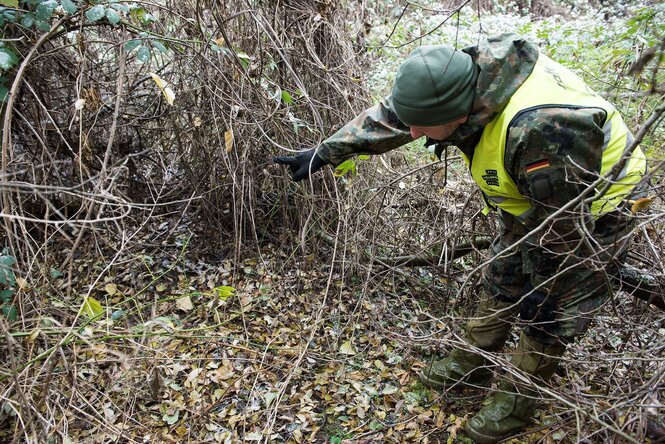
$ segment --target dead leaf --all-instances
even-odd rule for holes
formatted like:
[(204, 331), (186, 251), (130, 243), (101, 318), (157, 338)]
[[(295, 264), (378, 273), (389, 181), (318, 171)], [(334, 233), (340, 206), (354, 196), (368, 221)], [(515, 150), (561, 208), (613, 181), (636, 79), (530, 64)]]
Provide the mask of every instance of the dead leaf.
[(189, 296), (184, 296), (176, 300), (176, 307), (184, 311), (190, 311), (193, 309), (193, 305), (191, 300)]
[(224, 136), (226, 152), (229, 153), (233, 150), (234, 138), (234, 134), (232, 129), (225, 131)]
[(353, 345), (350, 340), (345, 342), (344, 342), (339, 349), (340, 353), (347, 355), (353, 355), (357, 354), (357, 353)]
[(161, 78), (156, 74), (151, 72), (150, 75), (162, 93), (167, 103), (172, 106), (175, 100), (175, 94), (171, 87), (168, 86), (168, 83)]
[(245, 294), (239, 298), (241, 305), (243, 310), (248, 310), (251, 308), (251, 304), (254, 298), (253, 298), (251, 294)]
[(175, 431), (178, 436), (182, 438), (183, 437), (188, 433), (188, 429), (185, 425), (181, 425), (177, 427)]
[(153, 367), (153, 370), (149, 385), (151, 394), (154, 400), (158, 399), (160, 395), (162, 385), (159, 371), (157, 367)]
[(30, 289), (29, 288), (27, 280), (21, 277), (16, 277), (16, 283), (19, 289), (24, 290)]
[(184, 383), (185, 387), (193, 387), (197, 385), (198, 385), (199, 381), (198, 382), (199, 377), (203, 371), (205, 369), (201, 368), (194, 368), (188, 375)]
[(36, 329), (31, 332), (31, 333), (28, 340), (30, 343), (34, 342), (40, 334), (41, 332), (41, 330), (40, 329)]
[(268, 408), (274, 399), (277, 397), (278, 393), (279, 392), (271, 391), (264, 395), (266, 408)]
[(252, 433), (247, 433), (245, 436), (245, 441), (258, 441), (262, 440), (262, 434), (259, 432), (250, 432)]

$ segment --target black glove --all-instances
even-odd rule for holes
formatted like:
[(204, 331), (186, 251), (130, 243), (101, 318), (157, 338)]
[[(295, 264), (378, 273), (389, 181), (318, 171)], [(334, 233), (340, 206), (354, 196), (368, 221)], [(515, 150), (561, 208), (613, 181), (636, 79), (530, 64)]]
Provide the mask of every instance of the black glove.
[(274, 157), (272, 162), (279, 164), (288, 165), (291, 171), (293, 181), (299, 181), (306, 178), (311, 174), (317, 171), (327, 164), (323, 159), (316, 154), (316, 148), (313, 148), (299, 153), (292, 157)]

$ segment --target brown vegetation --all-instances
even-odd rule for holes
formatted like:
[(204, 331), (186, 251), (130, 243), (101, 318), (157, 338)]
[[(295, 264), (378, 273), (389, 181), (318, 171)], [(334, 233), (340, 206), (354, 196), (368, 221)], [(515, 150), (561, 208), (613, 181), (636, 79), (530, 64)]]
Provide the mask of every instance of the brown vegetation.
[[(479, 197), (454, 157), (424, 165), (403, 151), (359, 164), (360, 176), (336, 179), (327, 173), (297, 186), (270, 159), (289, 150), (314, 146), (369, 103), (363, 60), (364, 4), (318, 0), (201, 2), (168, 0), (141, 3), (156, 19), (126, 13), (120, 25), (84, 19), (86, 10), (54, 18), (50, 32), (14, 28), (20, 63), (14, 71), (9, 100), (3, 104), (2, 183), (2, 244), (17, 261), (16, 320), (0, 319), (0, 442), (236, 442), (240, 440), (306, 442), (438, 441), (456, 437), (464, 414), (476, 407), (481, 393), (442, 396), (422, 390), (413, 377), (426, 356), (459, 344), (460, 327), (473, 308), (478, 263), (487, 258), (480, 247), (456, 261), (453, 247), (494, 232), (493, 220), (479, 216)], [(662, 401), (664, 314), (643, 303), (618, 296), (599, 319), (599, 325), (570, 356), (568, 369), (557, 376), (561, 389), (549, 388), (544, 395), (559, 402), (546, 405), (539, 414), (543, 427), (525, 440), (643, 440)], [(662, 279), (662, 161), (652, 178), (658, 199), (643, 219), (631, 262)], [(381, 260), (387, 256), (418, 256), (437, 247), (435, 267), (404, 268)], [(170, 106), (149, 73), (165, 80), (176, 95)], [(101, 304), (101, 316), (90, 301)]]

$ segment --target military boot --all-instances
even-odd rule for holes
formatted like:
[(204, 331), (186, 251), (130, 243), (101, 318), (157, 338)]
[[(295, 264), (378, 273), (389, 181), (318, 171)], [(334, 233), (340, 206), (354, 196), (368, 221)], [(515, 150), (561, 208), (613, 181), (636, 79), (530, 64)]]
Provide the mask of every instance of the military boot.
[(455, 349), (444, 359), (435, 361), (421, 370), (419, 374), (419, 379), (425, 386), (437, 389), (444, 390), (450, 388), (460, 388), (487, 385), (492, 376), (492, 372), (486, 359), (482, 356), (467, 350)]
[[(470, 437), (481, 443), (496, 443), (510, 436), (528, 425), (537, 402), (537, 394), (535, 390), (523, 387), (507, 375), (500, 383), (497, 392), (486, 400), (484, 407), (466, 423), (465, 430)], [(513, 361), (514, 366), (536, 381), (546, 381), (551, 378), (565, 349), (564, 345), (546, 345), (536, 341), (522, 334)]]
[[(452, 351), (449, 356), (441, 360), (435, 361), (425, 367), (419, 374), (419, 378), (424, 385), (435, 389), (461, 388), (471, 386), (482, 386), (487, 384), (492, 376), (491, 363), (484, 357), (471, 351), (460, 349)], [(480, 302), (477, 314), (466, 326), (467, 342), (471, 345), (486, 351), (497, 351), (502, 348), (510, 332), (512, 321), (518, 310), (516, 304), (499, 301), (495, 298), (485, 296)]]

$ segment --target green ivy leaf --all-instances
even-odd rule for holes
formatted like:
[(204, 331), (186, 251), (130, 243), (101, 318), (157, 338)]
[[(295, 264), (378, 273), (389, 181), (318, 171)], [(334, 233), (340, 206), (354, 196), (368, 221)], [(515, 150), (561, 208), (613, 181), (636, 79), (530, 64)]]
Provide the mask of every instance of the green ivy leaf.
[(173, 414), (169, 414), (170, 412), (165, 413), (162, 418), (163, 421), (168, 424), (171, 425), (175, 424), (178, 421), (180, 412), (177, 409)]
[(77, 7), (76, 4), (74, 4), (72, 0), (61, 0), (61, 4), (64, 10), (69, 14), (73, 14), (77, 11)]
[(287, 90), (283, 90), (281, 94), (282, 101), (283, 101), (288, 104), (293, 104), (294, 102), (292, 97)]
[(225, 301), (226, 300), (231, 297), (235, 294), (235, 288), (230, 286), (217, 286), (219, 287), (215, 287), (213, 291), (217, 294), (220, 299)]
[(48, 1), (43, 1), (38, 4), (36, 9), (35, 14), (37, 21), (47, 22), (52, 16), (54, 12), (58, 5), (58, 3), (54, 0), (46, 0)]
[(149, 12), (145, 12), (143, 16), (142, 21), (147, 24), (152, 22), (156, 21), (155, 17), (151, 14)]
[(0, 85), (0, 102), (7, 102), (9, 92), (8, 88), (4, 85)]
[(17, 311), (16, 306), (13, 305), (9, 306), (3, 306), (2, 308), (2, 312), (6, 317), (8, 321), (15, 321), (17, 318)]
[(149, 61), (151, 57), (151, 52), (149, 47), (145, 45), (141, 45), (138, 50), (137, 53), (137, 59), (142, 62), (145, 63)]
[(0, 299), (3, 303), (7, 303), (11, 301), (13, 297), (14, 290), (7, 290), (9, 289), (0, 291)]
[(13, 287), (16, 285), (15, 278), (12, 268), (16, 261), (12, 256), (6, 255), (2, 254), (4, 255), (0, 255), (0, 284), (9, 287)]
[(385, 427), (384, 424), (379, 421), (375, 420), (373, 420), (369, 425), (370, 430), (381, 430)]
[(132, 39), (125, 43), (124, 47), (127, 52), (130, 52), (138, 47), (142, 42), (142, 40), (138, 39)]
[(16, 22), (17, 20), (17, 15), (15, 11), (10, 11), (7, 10), (3, 11), (3, 18), (8, 21), (11, 22)]
[(160, 42), (156, 40), (151, 40), (152, 45), (161, 52), (163, 53), (167, 53), (168, 51), (167, 47), (163, 44)]
[(42, 20), (36, 19), (38, 20), (35, 20), (36, 27), (44, 31), (49, 31), (50, 27), (50, 24), (48, 19)]
[(12, 8), (18, 8), (18, 0), (0, 0), (0, 5), (1, 5)]
[(117, 25), (120, 22), (121, 18), (119, 14), (115, 11), (114, 10), (110, 8), (106, 10), (106, 17), (109, 22), (113, 25)]
[(130, 8), (126, 5), (118, 3), (114, 3), (110, 5), (110, 7), (118, 11), (123, 12), (129, 12), (130, 10)]
[(26, 14), (21, 18), (20, 23), (21, 25), (26, 28), (31, 28), (34, 24), (34, 16), (31, 14)]
[(251, 60), (250, 56), (244, 52), (240, 51), (236, 51), (236, 55), (244, 69), (246, 69), (249, 67)]
[(334, 176), (339, 177), (343, 176), (350, 172), (350, 173), (355, 174), (356, 170), (356, 162), (352, 159), (348, 159), (336, 167), (333, 174)]
[(96, 5), (85, 13), (86, 18), (91, 22), (95, 22), (101, 20), (105, 15), (106, 11), (106, 7), (102, 5)]
[(18, 58), (14, 52), (7, 48), (0, 48), (0, 69), (5, 70), (9, 70), (18, 63)]
[(16, 264), (16, 259), (13, 257), (9, 255), (4, 251), (0, 255), (0, 266), (6, 267), (10, 267)]
[(105, 311), (101, 304), (98, 301), (91, 297), (87, 297), (84, 302), (81, 311), (85, 316), (91, 319), (95, 318), (102, 314)]

